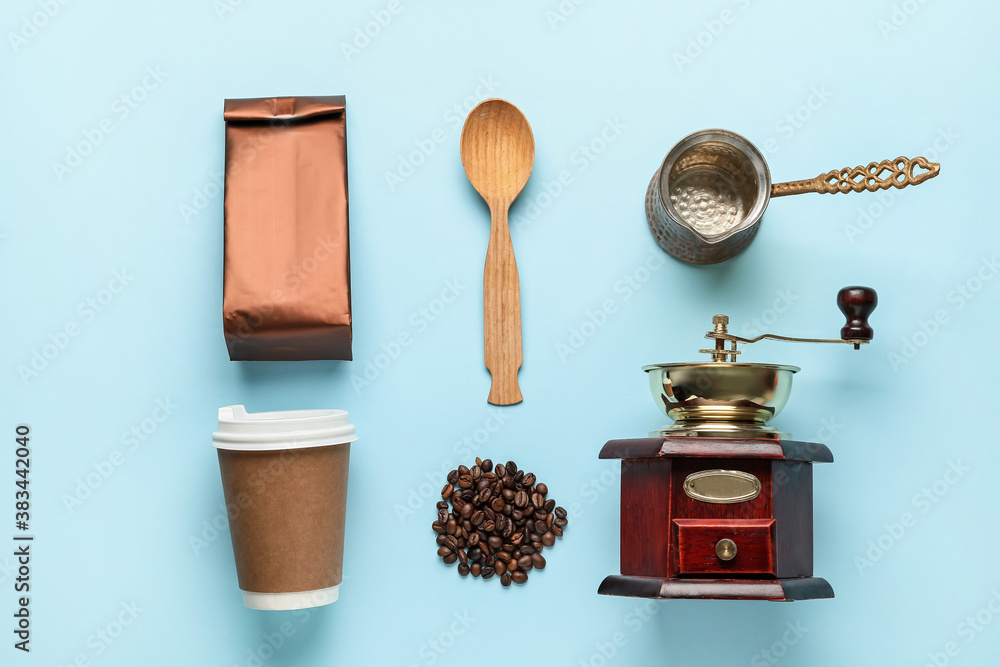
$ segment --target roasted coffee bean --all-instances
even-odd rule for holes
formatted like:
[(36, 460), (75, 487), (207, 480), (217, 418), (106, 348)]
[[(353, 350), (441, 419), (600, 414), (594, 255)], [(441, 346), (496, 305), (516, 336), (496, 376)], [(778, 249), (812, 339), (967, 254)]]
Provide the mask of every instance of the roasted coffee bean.
[(497, 575), (502, 575), (506, 573), (506, 564), (498, 558), (494, 566), (494, 570)]
[(470, 518), (473, 512), (473, 507), (471, 503), (467, 504), (464, 504), (461, 509), (460, 513), (462, 517), (466, 519)]
[(453, 470), (449, 472), (446, 478), (448, 483), (454, 484), (458, 481), (459, 474), (457, 470)]
[(512, 581), (517, 584), (523, 584), (527, 582), (528, 576), (526, 572), (520, 570), (515, 572), (511, 576)]
[(531, 497), (531, 501), (532, 505), (536, 508), (541, 508), (544, 506), (545, 502), (544, 496), (536, 491)]
[(501, 534), (504, 538), (510, 538), (514, 531), (514, 527), (513, 523), (508, 521), (505, 526)]
[(478, 464), (470, 469), (470, 475), (474, 481), (478, 481), (481, 477), (482, 471)]
[(506, 516), (511, 516), (514, 509), (514, 506), (511, 504), (509, 504), (504, 507), (503, 514)]
[(553, 514), (549, 514), (546, 516), (545, 523), (548, 527), (549, 526), (553, 525), (554, 521), (554, 516)]
[(464, 563), (460, 563), (458, 566), (458, 572), (462, 577), (467, 576), (470, 572), (470, 567)]
[(534, 548), (529, 545), (522, 545), (519, 550), (521, 554), (529, 556), (535, 553)]
[(540, 552), (543, 548), (544, 546), (541, 542), (537, 540), (532, 540), (531, 545), (535, 550)]
[(523, 522), (524, 516), (522, 511), (515, 509), (511, 513), (511, 519), (517, 524), (522, 524)]
[(497, 559), (505, 564), (510, 562), (511, 558), (510, 554), (505, 551), (498, 551), (495, 555)]
[(513, 479), (516, 485), (517, 484), (521, 484), (523, 479), (524, 474), (523, 471), (519, 470), (513, 475)]
[(482, 557), (482, 550), (478, 547), (474, 547), (469, 550), (468, 554), (468, 558), (472, 561), (479, 561)]
[(464, 474), (459, 477), (458, 484), (461, 488), (467, 489), (471, 487), (473, 483), (473, 480), (471, 476), (467, 474)]
[(506, 473), (506, 470), (503, 464), (497, 464), (494, 469), (494, 471), (497, 477), (500, 478), (504, 477)]
[(538, 483), (534, 489), (543, 496), (547, 495), (548, 490), (547, 486), (543, 483)]
[(488, 486), (480, 490), (479, 497), (479, 504), (487, 504), (493, 497), (492, 491)]
[(536, 480), (536, 476), (532, 473), (528, 473), (523, 476), (521, 481), (525, 487), (531, 488), (535, 484)]
[(563, 531), (561, 527), (557, 525), (552, 525), (554, 526), (551, 526), (550, 530), (556, 537), (560, 537), (563, 535)]
[(491, 508), (496, 512), (502, 512), (506, 504), (502, 497), (497, 497), (492, 500), (491, 504)]
[(443, 558), (444, 563), (448, 565), (455, 563), (458, 558), (455, 553), (450, 553)]
[(481, 510), (477, 510), (471, 514), (470, 519), (473, 525), (479, 527), (485, 520), (485, 513)]
[(469, 546), (477, 546), (480, 542), (481, 538), (479, 532), (474, 532), (469, 535), (468, 542)]
[(517, 560), (519, 570), (527, 571), (532, 569), (533, 565), (532, 561), (531, 556), (523, 556)]
[(510, 540), (511, 544), (515, 545), (519, 545), (523, 540), (524, 535), (520, 532), (517, 532), (512, 535)]
[(456, 522), (453, 518), (449, 518), (445, 526), (447, 534), (454, 535), (458, 527)]
[(516, 464), (512, 461), (508, 461), (506, 465), (506, 470), (508, 475), (512, 476), (516, 474), (517, 470), (518, 470)]
[(503, 478), (501, 482), (502, 487), (507, 488), (513, 489), (515, 485), (512, 478), (509, 476)]
[(458, 545), (458, 541), (455, 536), (451, 535), (442, 536), (444, 540), (444, 544), (448, 546), (450, 549), (454, 550)]
[(477, 562), (470, 565), (470, 570), (471, 574), (475, 577), (479, 577), (482, 571), (482, 565)]
[(436, 538), (436, 543), (440, 546), (444, 545), (445, 543), (446, 536), (442, 534), (438, 534)]
[(501, 537), (495, 535), (491, 535), (487, 540), (488, 546), (495, 550), (499, 549), (503, 542)]
[(542, 535), (541, 541), (544, 546), (549, 547), (553, 546), (555, 542), (555, 536), (552, 532), (548, 532)]
[(456, 552), (459, 560), (463, 563), (467, 563), (468, 559), (467, 553), (462, 549), (458, 549)]
[(517, 494), (513, 489), (509, 489), (505, 488), (502, 492), (502, 496), (505, 501), (509, 502), (514, 500)]
[(440, 519), (432, 524), (432, 528), (435, 533), (441, 534), (445, 534), (445, 528)]
[(484, 459), (480, 465), (483, 471), (488, 473), (493, 470), (493, 462), (489, 459)]
[(496, 574), (495, 570), (490, 567), (486, 567), (482, 569), (482, 579), (487, 580), (492, 578)]
[(530, 518), (525, 521), (524, 527), (526, 532), (530, 534), (534, 532), (534, 527), (535, 523), (534, 519)]
[(481, 526), (482, 530), (488, 533), (495, 531), (495, 525), (494, 521), (487, 519)]
[(504, 587), (508, 587), (511, 585), (512, 579), (511, 575), (507, 573), (503, 573), (501, 576), (501, 583)]
[(507, 568), (508, 572), (515, 572), (518, 568), (518, 561), (515, 559), (511, 559), (507, 564)]
[(531, 555), (531, 560), (532, 564), (535, 569), (544, 569), (546, 565), (545, 558), (541, 554), (535, 553)]
[(441, 493), (442, 498), (447, 499), (451, 497), (454, 490), (453, 485), (449, 483), (444, 486)]
[(553, 512), (554, 508), (557, 506), (554, 500), (549, 499), (545, 503), (543, 507), (546, 512), (549, 513)]
[(519, 508), (523, 508), (528, 505), (529, 499), (529, 495), (523, 490), (519, 490), (516, 494), (514, 498), (514, 504)]
[(560, 507), (555, 507), (554, 511), (557, 518), (564, 519), (567, 517), (567, 512), (564, 508)]
[(439, 511), (442, 510), (447, 510), (448, 508), (448, 504), (446, 501), (442, 500), (443, 501), (439, 501), (436, 503), (436, 507)]
[(565, 527), (568, 523), (568, 520), (564, 518), (557, 518), (554, 522), (554, 524), (561, 527)]
[(448, 554), (453, 553), (453, 550), (446, 546), (441, 546), (437, 551), (437, 555), (441, 557), (447, 556)]
[(459, 465), (457, 469), (457, 471), (460, 476), (463, 475), (467, 475), (470, 471), (470, 469), (464, 465)]

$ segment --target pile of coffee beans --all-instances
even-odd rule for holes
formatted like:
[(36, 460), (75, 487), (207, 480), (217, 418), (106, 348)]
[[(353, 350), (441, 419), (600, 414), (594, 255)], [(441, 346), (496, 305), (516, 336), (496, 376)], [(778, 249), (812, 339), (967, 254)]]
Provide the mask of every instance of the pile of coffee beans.
[(535, 474), (520, 470), (513, 461), (495, 465), (490, 459), (483, 460), (477, 457), (475, 465), (470, 468), (463, 465), (447, 474), (447, 482), (441, 493), (443, 500), (437, 503), (438, 516), (432, 527), (437, 536), (438, 554), (448, 565), (458, 562), (458, 573), (463, 576), (471, 575), (488, 579), (497, 576), (503, 586), (526, 583), (531, 569), (543, 569), (547, 563), (541, 553), (545, 547), (552, 547), (567, 525), (567, 512), (547, 497), (548, 489), (544, 483), (536, 483)]

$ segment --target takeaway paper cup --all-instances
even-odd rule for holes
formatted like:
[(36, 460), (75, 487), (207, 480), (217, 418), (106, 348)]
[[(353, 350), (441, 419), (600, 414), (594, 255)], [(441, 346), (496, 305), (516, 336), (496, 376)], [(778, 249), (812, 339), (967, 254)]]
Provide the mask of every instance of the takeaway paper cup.
[(320, 606), (337, 601), (341, 584), (350, 445), (357, 437), (346, 410), (323, 410), (247, 413), (242, 404), (219, 409), (218, 429), (213, 435), (213, 446), (217, 448), (240, 589), (246, 606), (255, 609), (286, 610)]

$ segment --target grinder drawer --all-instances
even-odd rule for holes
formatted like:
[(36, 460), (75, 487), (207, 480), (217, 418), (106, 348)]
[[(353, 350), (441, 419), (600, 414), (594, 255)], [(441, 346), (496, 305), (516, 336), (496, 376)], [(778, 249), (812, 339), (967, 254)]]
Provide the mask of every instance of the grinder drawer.
[(776, 575), (775, 552), (774, 519), (673, 519), (677, 536), (679, 574), (765, 574)]

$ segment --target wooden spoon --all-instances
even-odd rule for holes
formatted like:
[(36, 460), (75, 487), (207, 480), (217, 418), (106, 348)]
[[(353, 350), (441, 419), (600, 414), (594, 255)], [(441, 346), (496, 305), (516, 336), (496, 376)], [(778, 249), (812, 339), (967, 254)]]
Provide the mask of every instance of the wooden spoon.
[(522, 398), (516, 375), (522, 362), (521, 332), (518, 273), (508, 225), (508, 209), (526, 183), (533, 167), (534, 141), (530, 125), (517, 107), (502, 99), (489, 99), (476, 106), (467, 118), (461, 137), (461, 157), (468, 179), (489, 206), (491, 214), (491, 229), (484, 274), (484, 332), (485, 364), (493, 377), (488, 402), (497, 405), (507, 405), (520, 402)]

